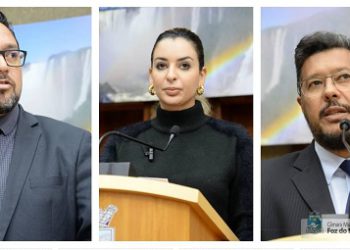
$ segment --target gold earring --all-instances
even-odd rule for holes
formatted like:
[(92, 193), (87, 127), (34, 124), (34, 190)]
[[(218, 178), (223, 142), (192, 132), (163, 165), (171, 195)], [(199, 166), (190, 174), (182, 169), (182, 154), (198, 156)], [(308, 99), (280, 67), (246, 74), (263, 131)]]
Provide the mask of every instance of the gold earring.
[(152, 84), (150, 84), (148, 90), (148, 91), (150, 94), (151, 95), (155, 95), (154, 85)]
[(201, 86), (199, 88), (198, 86), (196, 93), (197, 91), (197, 95), (199, 95), (199, 96), (203, 94), (204, 92), (204, 88), (205, 87)]

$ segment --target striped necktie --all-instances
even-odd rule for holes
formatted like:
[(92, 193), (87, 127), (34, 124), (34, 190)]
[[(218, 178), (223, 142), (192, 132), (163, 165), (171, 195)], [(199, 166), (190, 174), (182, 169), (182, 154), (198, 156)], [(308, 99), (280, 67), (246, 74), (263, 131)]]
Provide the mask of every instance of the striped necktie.
[[(345, 160), (341, 163), (340, 167), (350, 178), (350, 160)], [(349, 214), (350, 206), (350, 192), (348, 196), (347, 203), (345, 213), (348, 214)]]

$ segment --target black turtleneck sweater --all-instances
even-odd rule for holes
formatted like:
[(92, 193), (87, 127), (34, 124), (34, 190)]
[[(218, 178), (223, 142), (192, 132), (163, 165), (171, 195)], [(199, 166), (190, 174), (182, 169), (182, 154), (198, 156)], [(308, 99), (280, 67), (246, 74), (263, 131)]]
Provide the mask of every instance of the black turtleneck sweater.
[(171, 182), (196, 188), (200, 190), (230, 227), (240, 240), (253, 240), (253, 221), (252, 217), (253, 201), (252, 164), (253, 160), (252, 141), (244, 128), (239, 125), (211, 118), (205, 115), (200, 103), (196, 102), (195, 106), (189, 109), (181, 111), (165, 111), (158, 107), (156, 119), (135, 124), (124, 128), (120, 131), (162, 148), (166, 145), (169, 138), (169, 131), (172, 126), (177, 124), (180, 128), (180, 132), (171, 143), (166, 152), (155, 151), (153, 162), (145, 155), (149, 148), (116, 136), (111, 136), (107, 141), (101, 156), (100, 162), (131, 162), (137, 176), (159, 177), (166, 178)]

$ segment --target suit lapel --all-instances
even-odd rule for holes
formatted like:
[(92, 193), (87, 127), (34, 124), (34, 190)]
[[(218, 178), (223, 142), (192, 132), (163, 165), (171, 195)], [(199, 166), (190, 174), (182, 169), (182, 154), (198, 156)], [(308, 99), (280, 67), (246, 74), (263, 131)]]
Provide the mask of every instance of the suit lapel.
[(326, 214), (335, 213), (335, 211), (328, 188), (328, 187), (322, 168), (321, 164), (317, 155), (314, 149), (314, 142), (301, 152), (301, 153), (294, 163), (294, 169), (292, 179), (293, 182), (303, 199), (309, 207), (313, 212), (317, 212), (321, 214)]
[(8, 175), (5, 194), (3, 201), (3, 205), (0, 214), (0, 240), (3, 240), (18, 202), (22, 190), (32, 163), (41, 133), (38, 123), (35, 117), (25, 112), (20, 106), (20, 112), (15, 139), (15, 143)]

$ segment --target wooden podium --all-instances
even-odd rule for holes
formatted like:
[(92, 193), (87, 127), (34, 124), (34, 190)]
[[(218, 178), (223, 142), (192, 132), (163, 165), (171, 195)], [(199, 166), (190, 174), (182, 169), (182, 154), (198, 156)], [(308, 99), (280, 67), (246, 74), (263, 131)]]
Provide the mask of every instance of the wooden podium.
[(111, 222), (110, 226), (115, 228), (115, 240), (140, 241), (173, 241), (226, 240), (239, 240), (213, 208), (199, 190), (192, 188), (157, 180), (147, 179), (139, 177), (128, 177), (105, 175), (99, 175), (99, 206), (104, 209), (110, 204), (115, 205), (118, 209)]

